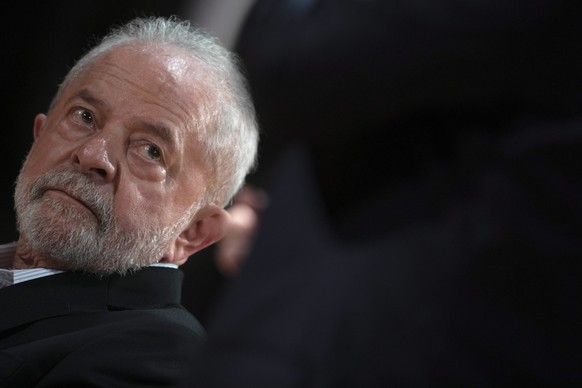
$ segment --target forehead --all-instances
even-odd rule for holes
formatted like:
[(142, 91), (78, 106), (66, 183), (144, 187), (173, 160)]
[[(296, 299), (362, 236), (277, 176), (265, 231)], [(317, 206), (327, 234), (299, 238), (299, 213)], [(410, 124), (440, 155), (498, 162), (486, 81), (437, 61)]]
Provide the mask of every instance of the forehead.
[(193, 93), (202, 90), (206, 85), (202, 82), (204, 70), (202, 64), (183, 49), (172, 46), (148, 43), (135, 43), (131, 44), (115, 47), (95, 58), (80, 75), (79, 78), (93, 77), (104, 82), (108, 81), (114, 86), (119, 81), (130, 85), (123, 85), (124, 88), (131, 87), (133, 92), (140, 91), (152, 93), (176, 94), (174, 102), (181, 101), (188, 101)]
[[(58, 99), (62, 103), (73, 95), (78, 94), (80, 89), (89, 89), (109, 104), (111, 108), (139, 110), (144, 114), (152, 114), (166, 116), (176, 124), (191, 125), (201, 131), (199, 123), (207, 122), (206, 118), (211, 112), (215, 95), (208, 80), (206, 67), (184, 49), (173, 46), (149, 43), (133, 43), (115, 47), (99, 55), (86, 65), (84, 69), (66, 84)], [(58, 105), (59, 101), (54, 101)]]

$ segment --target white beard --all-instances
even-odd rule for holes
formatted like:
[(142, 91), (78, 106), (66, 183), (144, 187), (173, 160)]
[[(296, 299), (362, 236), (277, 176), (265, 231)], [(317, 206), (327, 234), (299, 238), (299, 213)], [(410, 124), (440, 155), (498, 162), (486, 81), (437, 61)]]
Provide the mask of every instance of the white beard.
[[(62, 268), (104, 275), (114, 273), (122, 274), (160, 261), (164, 251), (169, 245), (172, 238), (179, 229), (185, 227), (189, 219), (189, 214), (185, 214), (179, 222), (170, 226), (137, 230), (122, 230), (117, 224), (113, 215), (113, 202), (111, 197), (103, 195), (90, 178), (79, 172), (61, 169), (48, 171), (34, 181), (20, 174), (17, 180), (15, 198), (18, 230), (36, 253), (53, 261)], [(80, 199), (92, 210), (92, 214), (45, 195), (46, 188), (58, 188)]]

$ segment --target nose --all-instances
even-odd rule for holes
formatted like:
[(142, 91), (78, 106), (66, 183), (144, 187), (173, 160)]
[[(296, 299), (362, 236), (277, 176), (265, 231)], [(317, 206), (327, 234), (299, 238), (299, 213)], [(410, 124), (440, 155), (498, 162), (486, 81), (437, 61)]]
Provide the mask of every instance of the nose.
[(76, 148), (73, 153), (73, 162), (83, 173), (95, 175), (107, 181), (110, 181), (114, 179), (116, 172), (116, 166), (114, 162), (111, 158), (108, 139), (101, 136), (96, 136), (87, 140)]

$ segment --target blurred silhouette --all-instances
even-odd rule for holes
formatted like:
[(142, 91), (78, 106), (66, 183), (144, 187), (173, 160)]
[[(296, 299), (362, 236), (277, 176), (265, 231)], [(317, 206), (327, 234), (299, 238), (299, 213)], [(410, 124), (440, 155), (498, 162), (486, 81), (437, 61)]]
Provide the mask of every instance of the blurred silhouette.
[(191, 378), (206, 387), (385, 386), (578, 386), (582, 381), (581, 289), (582, 217), (580, 172), (582, 168), (582, 26), (580, 1), (392, 1), (320, 0), (292, 2), (259, 0), (243, 25), (236, 48), (245, 64), (263, 132), (259, 169), (249, 182), (266, 190), (270, 204), (262, 216), (255, 244), (239, 275), (227, 289), (207, 325), (209, 339)]

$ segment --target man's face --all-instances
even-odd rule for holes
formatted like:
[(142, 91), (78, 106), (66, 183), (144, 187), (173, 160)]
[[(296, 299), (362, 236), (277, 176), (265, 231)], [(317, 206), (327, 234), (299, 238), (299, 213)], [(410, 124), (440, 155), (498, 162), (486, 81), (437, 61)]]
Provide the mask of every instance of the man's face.
[(198, 98), (196, 64), (186, 56), (169, 56), (178, 50), (156, 46), (154, 55), (142, 46), (140, 50), (124, 47), (115, 49), (99, 58), (64, 90), (48, 116), (38, 115), (35, 121), (35, 141), (19, 176), (15, 197), (20, 232), (35, 251), (69, 268), (101, 272), (123, 271), (161, 260), (181, 264), (185, 259), (183, 252), (178, 252), (180, 236), (188, 225), (196, 221), (194, 202), (200, 199), (207, 180), (205, 167), (201, 159), (201, 146), (192, 130)]

